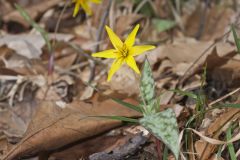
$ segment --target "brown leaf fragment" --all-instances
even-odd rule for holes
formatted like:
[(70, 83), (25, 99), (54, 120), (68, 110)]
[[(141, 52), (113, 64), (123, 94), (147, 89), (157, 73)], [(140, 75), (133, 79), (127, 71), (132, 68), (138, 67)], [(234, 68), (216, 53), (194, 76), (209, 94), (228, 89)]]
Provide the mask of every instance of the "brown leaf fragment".
[[(218, 139), (219, 135), (224, 131), (224, 128), (227, 129), (225, 128), (227, 127), (223, 127), (233, 120), (238, 117), (240, 117), (240, 110), (236, 108), (230, 108), (228, 111), (221, 115), (210, 124), (206, 132), (206, 135), (211, 135), (212, 137), (213, 138)], [(199, 157), (204, 160), (207, 159), (209, 159), (213, 153), (214, 153), (217, 148), (217, 145), (209, 144), (209, 143), (202, 140), (200, 140), (195, 143), (195, 148), (197, 152)]]
[[(231, 17), (232, 19), (235, 13), (230, 7), (223, 6), (219, 6), (215, 5), (214, 7), (209, 8), (204, 5), (199, 5), (196, 9), (194, 13), (189, 17), (187, 21), (186, 26), (187, 35), (189, 36), (193, 36), (199, 39), (204, 40), (214, 40), (220, 37), (226, 30), (231, 22)], [(200, 24), (203, 23), (203, 25)]]
[(5, 160), (23, 157), (26, 155), (30, 155), (38, 153), (44, 151), (56, 149), (68, 144), (91, 137), (98, 134), (102, 133), (115, 127), (121, 125), (120, 121), (101, 118), (87, 117), (89, 116), (93, 116), (108, 115), (106, 116), (114, 115), (130, 117), (136, 117), (140, 116), (138, 112), (133, 111), (113, 102), (112, 100), (106, 100), (101, 102), (97, 100), (90, 103), (79, 102), (75, 101), (73, 103), (69, 104), (63, 109), (59, 107), (52, 101), (44, 101), (39, 103), (39, 107), (33, 119), (30, 124), (26, 133), (23, 139), (5, 156), (4, 160)]
[(223, 65), (227, 63), (229, 60), (229, 58), (231, 58), (235, 56), (236, 54), (236, 52), (235, 51), (231, 52), (230, 52), (226, 55), (222, 57), (219, 56), (217, 52), (217, 48), (215, 46), (211, 54), (207, 56), (205, 62), (201, 65), (207, 65), (207, 69), (209, 70), (213, 70), (213, 69)]

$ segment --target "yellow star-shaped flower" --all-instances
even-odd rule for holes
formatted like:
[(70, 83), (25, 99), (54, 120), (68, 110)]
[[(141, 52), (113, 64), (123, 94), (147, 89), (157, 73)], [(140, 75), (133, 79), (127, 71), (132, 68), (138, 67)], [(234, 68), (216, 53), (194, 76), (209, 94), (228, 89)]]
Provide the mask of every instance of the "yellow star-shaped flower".
[(72, 0), (72, 2), (76, 4), (75, 5), (73, 16), (74, 18), (78, 13), (81, 6), (85, 12), (89, 15), (92, 15), (92, 12), (89, 6), (89, 2), (97, 3), (101, 3), (102, 0)]
[(108, 58), (113, 58), (115, 59), (108, 74), (108, 81), (110, 81), (115, 72), (125, 63), (133, 69), (136, 73), (140, 74), (140, 72), (135, 61), (134, 56), (136, 56), (143, 53), (144, 52), (155, 48), (155, 46), (149, 45), (133, 46), (134, 44), (136, 35), (139, 28), (140, 26), (138, 25), (140, 24), (136, 25), (132, 32), (131, 32), (127, 38), (124, 43), (120, 40), (120, 38), (107, 26), (105, 27), (109, 36), (111, 42), (114, 47), (114, 49), (112, 49), (96, 53), (92, 54), (93, 57)]

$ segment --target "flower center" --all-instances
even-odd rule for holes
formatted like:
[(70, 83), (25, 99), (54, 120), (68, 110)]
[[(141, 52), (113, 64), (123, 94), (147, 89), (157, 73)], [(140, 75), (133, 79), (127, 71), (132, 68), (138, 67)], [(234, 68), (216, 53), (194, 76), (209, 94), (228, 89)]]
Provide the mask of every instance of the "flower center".
[(123, 45), (120, 51), (122, 56), (124, 57), (124, 58), (128, 56), (129, 51), (126, 45), (127, 44), (123, 44)]

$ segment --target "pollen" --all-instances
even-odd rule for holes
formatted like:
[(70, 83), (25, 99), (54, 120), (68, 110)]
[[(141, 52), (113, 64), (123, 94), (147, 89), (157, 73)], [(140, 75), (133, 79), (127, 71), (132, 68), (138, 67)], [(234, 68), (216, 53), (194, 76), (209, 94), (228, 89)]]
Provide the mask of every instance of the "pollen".
[(120, 52), (122, 56), (122, 57), (126, 58), (128, 56), (129, 52), (129, 50), (127, 46), (125, 45), (127, 44), (123, 44), (122, 48), (121, 48)]

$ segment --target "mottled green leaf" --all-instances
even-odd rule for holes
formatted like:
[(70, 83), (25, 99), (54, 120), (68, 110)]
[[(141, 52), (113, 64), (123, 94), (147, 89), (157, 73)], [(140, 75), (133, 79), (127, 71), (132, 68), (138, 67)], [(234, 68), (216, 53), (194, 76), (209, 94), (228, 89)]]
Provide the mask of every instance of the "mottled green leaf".
[(177, 159), (178, 159), (179, 153), (179, 146), (178, 144), (179, 134), (176, 117), (174, 112), (172, 109), (168, 109), (162, 112), (155, 113), (145, 116), (139, 120), (140, 124), (153, 134), (156, 137), (162, 141), (172, 152), (176, 158)]
[(154, 113), (156, 113), (160, 111), (160, 98), (157, 98), (153, 100), (152, 101), (151, 103), (147, 105), (148, 104), (143, 104), (141, 105), (143, 109), (143, 114), (144, 116), (147, 115)]
[(142, 72), (140, 88), (142, 97), (145, 104), (145, 105), (149, 105), (152, 104), (155, 98), (155, 84), (152, 73), (151, 67), (147, 59), (146, 59), (144, 63), (143, 69)]

